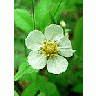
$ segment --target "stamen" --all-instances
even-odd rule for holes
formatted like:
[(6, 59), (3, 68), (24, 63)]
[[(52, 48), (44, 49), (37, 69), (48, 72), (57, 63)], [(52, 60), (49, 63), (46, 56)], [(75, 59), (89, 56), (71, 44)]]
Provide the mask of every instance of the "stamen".
[(50, 41), (52, 40), (48, 40), (43, 42), (42, 43), (42, 44), (40, 48), (40, 51), (42, 55), (43, 53), (44, 57), (54, 58), (55, 55), (57, 58), (58, 54), (57, 54), (60, 50), (58, 48), (58, 43), (57, 45), (55, 40)]

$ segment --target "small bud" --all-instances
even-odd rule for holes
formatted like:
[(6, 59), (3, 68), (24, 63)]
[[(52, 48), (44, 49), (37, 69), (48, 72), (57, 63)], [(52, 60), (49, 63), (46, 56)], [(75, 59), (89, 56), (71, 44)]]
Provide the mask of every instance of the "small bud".
[(63, 27), (67, 26), (66, 25), (64, 21), (62, 21), (64, 20), (60, 21), (60, 25)]

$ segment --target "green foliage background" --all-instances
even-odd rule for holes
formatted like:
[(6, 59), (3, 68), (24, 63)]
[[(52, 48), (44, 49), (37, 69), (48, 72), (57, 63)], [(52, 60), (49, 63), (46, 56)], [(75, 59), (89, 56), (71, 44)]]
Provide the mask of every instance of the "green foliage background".
[[(82, 96), (83, 94), (83, 1), (81, 0), (14, 0), (14, 96), (73, 96), (71, 95), (78, 96)], [(36, 70), (34, 69), (30, 66), (29, 65), (27, 61), (27, 57), (30, 51), (30, 50), (27, 49), (25, 45), (25, 39), (30, 32), (35, 29), (39, 30), (43, 32), (44, 32), (45, 27), (52, 23), (61, 25), (60, 24), (60, 21), (63, 20), (66, 22), (66, 28), (70, 29), (69, 33), (69, 38), (72, 42), (73, 49), (77, 50), (73, 57), (67, 58), (69, 65), (67, 71), (58, 75), (55, 75), (47, 72), (46, 68), (45, 68), (42, 70)]]

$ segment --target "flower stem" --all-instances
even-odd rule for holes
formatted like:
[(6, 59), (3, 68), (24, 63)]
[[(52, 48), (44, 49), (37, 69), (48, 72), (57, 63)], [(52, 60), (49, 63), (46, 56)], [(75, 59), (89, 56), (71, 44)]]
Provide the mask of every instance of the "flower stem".
[(53, 16), (52, 16), (50, 12), (49, 13), (51, 17), (51, 24), (52, 24), (56, 23)]
[(54, 14), (54, 18), (62, 2), (62, 0), (61, 1), (58, 6)]
[(34, 27), (34, 31), (35, 29), (35, 24), (34, 13), (34, 0), (32, 0), (32, 7), (33, 17)]
[(27, 56), (27, 50), (25, 44), (26, 43), (24, 43), (25, 55), (26, 58)]
[(65, 27), (63, 27), (63, 33), (65, 37)]

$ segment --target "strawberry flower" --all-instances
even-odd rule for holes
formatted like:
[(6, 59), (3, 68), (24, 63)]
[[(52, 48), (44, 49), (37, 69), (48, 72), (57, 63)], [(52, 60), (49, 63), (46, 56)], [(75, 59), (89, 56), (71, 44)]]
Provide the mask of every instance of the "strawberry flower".
[(50, 24), (52, 25), (47, 26), (45, 30), (44, 35), (41, 31), (35, 30), (34, 30), (28, 34), (27, 38), (25, 39), (25, 43), (27, 47), (27, 48), (33, 50), (29, 53), (28, 57), (28, 61), (29, 65), (30, 65), (35, 69), (43, 69), (47, 63), (47, 68), (48, 72), (55, 74), (59, 74), (66, 71), (66, 70), (68, 66), (68, 62), (65, 57), (71, 57), (75, 51), (76, 50), (72, 50), (71, 42), (68, 38), (68, 37), (63, 35), (63, 31), (62, 27), (59, 27), (61, 26), (54, 24)]

